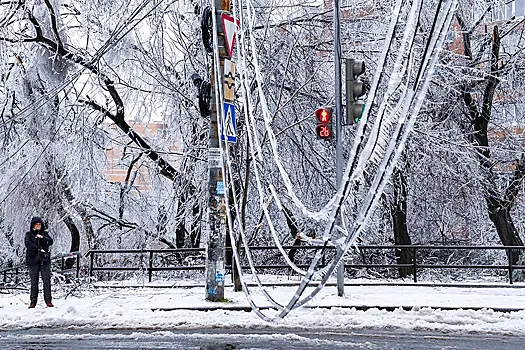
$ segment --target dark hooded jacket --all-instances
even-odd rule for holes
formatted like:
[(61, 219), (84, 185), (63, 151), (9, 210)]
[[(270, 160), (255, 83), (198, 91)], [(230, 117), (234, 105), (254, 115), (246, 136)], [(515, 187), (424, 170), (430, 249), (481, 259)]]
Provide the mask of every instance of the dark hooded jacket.
[[(30, 225), (30, 231), (25, 234), (26, 258), (26, 265), (50, 264), (50, 254), (46, 254), (46, 257), (42, 262), (37, 259), (39, 248), (48, 253), (50, 252), (50, 247), (53, 243), (53, 240), (45, 229), (44, 221), (39, 217), (32, 217)], [(40, 223), (41, 227), (40, 231), (33, 230), (36, 223)], [(41, 234), (44, 238), (36, 238), (36, 234)]]

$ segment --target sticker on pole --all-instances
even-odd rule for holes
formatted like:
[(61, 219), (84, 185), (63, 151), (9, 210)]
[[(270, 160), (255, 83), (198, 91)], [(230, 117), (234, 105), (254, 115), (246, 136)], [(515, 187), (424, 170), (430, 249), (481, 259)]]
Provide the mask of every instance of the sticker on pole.
[(224, 182), (222, 181), (217, 181), (216, 188), (216, 194), (219, 195), (224, 195)]
[(224, 119), (221, 126), (221, 140), (226, 141), (232, 143), (237, 143), (237, 130), (235, 110), (235, 106), (230, 103), (224, 103)]
[(221, 160), (221, 149), (219, 148), (209, 148), (208, 159), (208, 164), (209, 168), (220, 168), (222, 167)]
[(215, 278), (215, 282), (219, 283), (223, 283), (225, 281), (224, 274), (218, 271), (216, 274)]
[(232, 57), (234, 44), (235, 43), (236, 29), (241, 23), (233, 17), (223, 13), (221, 16), (223, 26), (226, 45), (229, 56)]

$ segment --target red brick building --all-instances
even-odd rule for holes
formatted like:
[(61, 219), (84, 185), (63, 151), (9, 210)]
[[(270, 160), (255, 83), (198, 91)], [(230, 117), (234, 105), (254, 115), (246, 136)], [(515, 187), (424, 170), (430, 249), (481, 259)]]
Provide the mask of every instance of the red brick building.
[[(134, 143), (114, 124), (104, 124), (103, 127), (106, 133), (106, 137), (107, 141), (105, 146), (106, 162), (106, 168), (104, 172), (107, 181), (115, 183), (118, 182), (125, 183), (126, 176), (131, 163), (137, 158), (141, 151), (138, 146)], [(133, 130), (143, 137), (154, 150), (158, 152), (173, 166), (177, 168), (180, 162), (180, 155), (182, 151), (180, 142), (169, 142), (166, 145), (166, 140), (171, 139), (168, 137), (169, 130), (167, 124), (160, 122), (128, 122)], [(139, 160), (133, 163), (132, 174), (137, 171), (133, 184), (133, 188), (137, 190), (142, 191), (151, 189), (152, 176), (156, 173), (155, 164), (146, 156), (142, 155)]]

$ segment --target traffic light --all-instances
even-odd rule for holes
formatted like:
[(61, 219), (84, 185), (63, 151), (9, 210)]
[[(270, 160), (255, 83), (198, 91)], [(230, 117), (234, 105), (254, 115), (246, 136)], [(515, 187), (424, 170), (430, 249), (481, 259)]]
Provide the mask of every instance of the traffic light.
[(321, 107), (316, 110), (314, 114), (318, 122), (315, 131), (318, 139), (330, 140), (332, 137), (332, 115), (333, 111), (331, 107)]
[(346, 124), (354, 124), (358, 122), (362, 116), (365, 105), (363, 102), (359, 102), (357, 99), (365, 94), (365, 88), (363, 82), (358, 80), (358, 77), (365, 72), (365, 65), (363, 60), (347, 59), (345, 60), (346, 70)]

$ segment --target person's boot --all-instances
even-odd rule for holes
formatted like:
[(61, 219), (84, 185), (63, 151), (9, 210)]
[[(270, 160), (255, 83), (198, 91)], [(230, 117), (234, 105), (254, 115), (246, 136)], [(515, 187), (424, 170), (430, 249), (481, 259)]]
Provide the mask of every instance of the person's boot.
[(36, 303), (30, 303), (29, 308), (32, 309), (30, 308), (35, 308), (36, 307)]
[(55, 306), (51, 303), (53, 302), (46, 302), (47, 307), (53, 307)]

